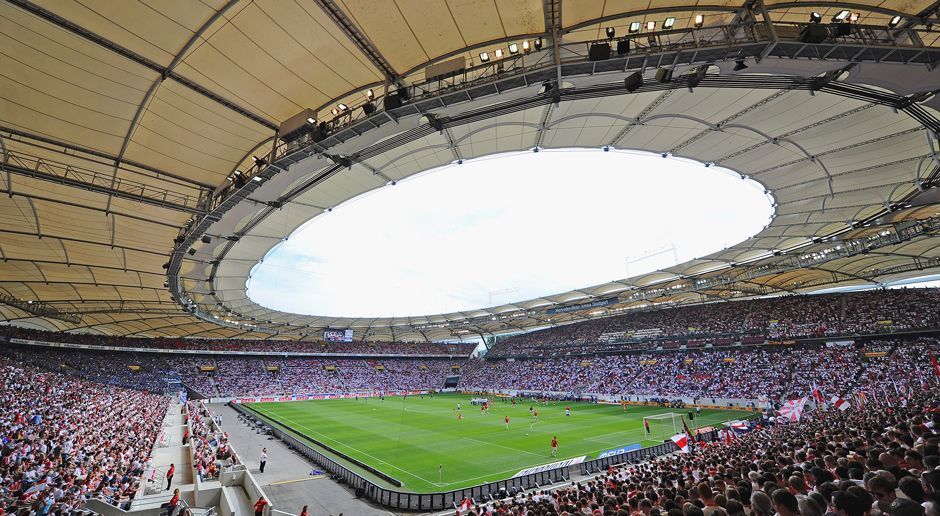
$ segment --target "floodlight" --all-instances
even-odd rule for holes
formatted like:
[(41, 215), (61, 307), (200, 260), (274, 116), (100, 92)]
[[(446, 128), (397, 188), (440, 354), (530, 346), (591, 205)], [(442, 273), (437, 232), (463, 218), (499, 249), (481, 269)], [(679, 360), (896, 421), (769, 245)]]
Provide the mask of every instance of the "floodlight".
[(675, 17), (667, 17), (663, 23), (663, 29), (666, 30), (672, 29), (675, 23), (676, 19)]
[(900, 24), (901, 18), (900, 14), (894, 17), (889, 21), (889, 26), (894, 27), (895, 27)]
[(502, 59), (503, 57), (503, 53), (502, 49), (499, 48), (494, 51), (494, 57), (497, 59)]
[(488, 62), (490, 59), (489, 55), (487, 52), (483, 52), (479, 54), (479, 55), (481, 62), (484, 63)]
[(694, 26), (697, 28), (701, 28), (704, 24), (704, 15), (699, 14), (695, 16), (694, 21)]
[(530, 49), (530, 43), (528, 40), (524, 40), (526, 41), (523, 41), (522, 46), (523, 51), (528, 52)]
[(337, 108), (335, 107), (331, 109), (331, 113), (334, 117), (337, 116), (338, 116), (339, 112)]
[(607, 27), (606, 30), (606, 34), (608, 39), (613, 39), (615, 36), (615, 28), (613, 27)]
[(541, 50), (543, 45), (543, 42), (541, 37), (535, 39), (533, 43), (535, 50)]
[(858, 21), (860, 16), (858, 12), (852, 12), (849, 18), (850, 22), (854, 22), (853, 23)]
[(654, 21), (648, 21), (646, 25), (646, 29), (650, 31), (655, 30), (656, 24), (656, 22)]
[(636, 21), (637, 22), (632, 22), (629, 26), (629, 33), (634, 33), (639, 32), (640, 28), (640, 22)]
[(367, 90), (366, 95), (369, 100), (373, 100), (375, 96), (374, 90), (370, 88), (370, 89)]
[(340, 112), (344, 112), (348, 110), (348, 106), (342, 103), (339, 103), (337, 106)]
[(509, 45), (508, 49), (510, 54), (514, 55), (519, 53), (519, 49), (518, 44), (514, 43), (513, 43)]
[(260, 167), (265, 165), (266, 161), (262, 158), (252, 155), (252, 159), (255, 164), (256, 165)]
[(835, 22), (842, 22), (846, 20), (849, 16), (851, 14), (849, 10), (842, 10), (833, 16), (832, 21)]
[(820, 23), (822, 18), (820, 13), (813, 11), (810, 15), (810, 22), (816, 24)]
[(307, 123), (311, 125), (316, 125), (316, 123), (317, 123), (315, 119), (311, 117), (308, 117), (307, 119)]

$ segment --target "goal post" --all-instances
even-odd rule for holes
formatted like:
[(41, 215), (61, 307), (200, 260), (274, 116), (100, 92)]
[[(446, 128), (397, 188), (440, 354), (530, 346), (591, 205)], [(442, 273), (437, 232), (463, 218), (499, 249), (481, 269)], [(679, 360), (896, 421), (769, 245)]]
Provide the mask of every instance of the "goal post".
[(647, 416), (643, 418), (645, 435), (647, 440), (663, 440), (668, 439), (675, 435), (683, 432), (682, 415), (676, 413), (670, 412), (656, 415)]

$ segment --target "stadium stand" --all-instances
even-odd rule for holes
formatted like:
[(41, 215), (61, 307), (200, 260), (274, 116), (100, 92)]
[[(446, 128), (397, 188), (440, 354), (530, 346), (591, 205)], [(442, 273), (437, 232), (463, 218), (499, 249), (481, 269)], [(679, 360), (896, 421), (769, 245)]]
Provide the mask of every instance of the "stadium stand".
[(592, 353), (622, 350), (624, 342), (634, 349), (652, 349), (667, 342), (682, 345), (676, 340), (691, 341), (693, 346), (701, 346), (702, 342), (725, 346), (738, 339), (744, 344), (784, 339), (885, 333), (940, 328), (940, 314), (935, 308), (940, 302), (940, 291), (936, 289), (894, 289), (842, 294), (779, 297), (740, 302), (722, 303), (634, 312), (531, 332), (502, 339), (490, 352), (489, 356), (554, 356), (575, 353)]
[(63, 514), (82, 508), (89, 498), (98, 498), (114, 505), (126, 507), (137, 492), (167, 408), (167, 399), (162, 396), (95, 383), (69, 374), (61, 374), (0, 356), (0, 371), (3, 379), (0, 385), (0, 435), (3, 445), (0, 466), (0, 501), (3, 511), (10, 513)]
[(476, 344), (450, 344), (444, 345), (425, 342), (347, 342), (343, 343), (319, 341), (261, 340), (165, 338), (160, 339), (115, 337), (111, 336), (53, 332), (13, 327), (7, 327), (0, 330), (8, 338), (50, 342), (61, 342), (121, 348), (142, 348), (172, 350), (237, 351), (264, 352), (328, 353), (376, 355), (429, 355), (466, 356), (472, 352)]

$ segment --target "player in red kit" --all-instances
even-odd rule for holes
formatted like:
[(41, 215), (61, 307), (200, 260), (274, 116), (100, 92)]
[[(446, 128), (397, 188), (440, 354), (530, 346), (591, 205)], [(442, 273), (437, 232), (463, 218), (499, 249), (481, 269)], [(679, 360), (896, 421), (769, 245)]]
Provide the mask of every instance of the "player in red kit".
[(570, 417), (571, 413), (571, 411), (570, 406), (566, 406), (565, 409), (565, 415)]
[(533, 411), (533, 417), (536, 423), (538, 420), (538, 413), (537, 411)]
[(510, 423), (510, 419), (508, 415), (507, 414), (504, 418), (505, 427), (508, 431)]
[(551, 441), (551, 453), (552, 457), (556, 457), (557, 455), (558, 442), (557, 441), (557, 436), (553, 436), (552, 440)]

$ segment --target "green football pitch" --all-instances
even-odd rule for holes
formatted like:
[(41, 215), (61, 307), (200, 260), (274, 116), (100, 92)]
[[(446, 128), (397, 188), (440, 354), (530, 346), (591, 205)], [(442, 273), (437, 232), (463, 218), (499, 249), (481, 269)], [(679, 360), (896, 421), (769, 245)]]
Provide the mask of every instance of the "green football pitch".
[[(534, 405), (538, 422), (530, 414), (530, 402), (507, 403), (495, 398), (487, 414), (469, 403), (473, 395), (439, 394), (434, 396), (387, 397), (383, 402), (377, 398), (346, 399), (249, 404), (245, 405), (270, 421), (334, 448), (402, 482), (405, 490), (419, 493), (451, 490), (511, 477), (522, 469), (569, 458), (585, 456), (591, 461), (601, 452), (633, 444), (654, 445), (673, 436), (671, 420), (654, 421), (651, 430), (659, 440), (646, 440), (642, 417), (671, 412), (684, 415), (686, 410), (628, 405), (625, 413), (619, 405), (555, 402)], [(738, 411), (704, 410), (694, 421), (696, 427), (715, 425), (728, 420), (747, 417), (747, 413)], [(554, 435), (558, 440), (558, 458), (551, 457), (550, 441)], [(457, 403), (462, 407), (463, 419), (457, 419)], [(511, 428), (505, 429), (504, 418), (509, 415)], [(565, 405), (571, 406), (571, 417), (565, 416)]]

